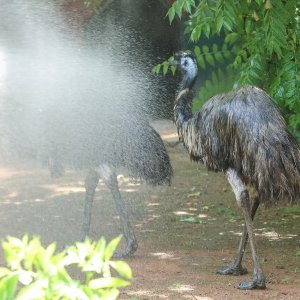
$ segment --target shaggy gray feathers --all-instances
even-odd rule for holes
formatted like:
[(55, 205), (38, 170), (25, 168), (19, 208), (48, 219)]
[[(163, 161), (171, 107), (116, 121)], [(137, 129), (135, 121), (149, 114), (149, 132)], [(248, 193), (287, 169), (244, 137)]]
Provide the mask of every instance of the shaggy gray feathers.
[(271, 98), (263, 91), (257, 87), (247, 86), (226, 94), (214, 96), (203, 106), (201, 110), (191, 117), (190, 98), (188, 90), (178, 98), (174, 108), (177, 127), (180, 135), (193, 160), (202, 162), (211, 170), (224, 172), (230, 168), (235, 170), (246, 185), (250, 186), (256, 190), (262, 202), (274, 201), (280, 198), (288, 198), (292, 200), (300, 196), (300, 150), (295, 140), (288, 131), (285, 121)]

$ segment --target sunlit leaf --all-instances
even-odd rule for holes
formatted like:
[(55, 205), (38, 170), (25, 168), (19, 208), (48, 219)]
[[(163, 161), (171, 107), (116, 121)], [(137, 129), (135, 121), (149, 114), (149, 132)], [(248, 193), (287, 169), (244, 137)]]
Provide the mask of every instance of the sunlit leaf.
[(89, 287), (92, 289), (97, 289), (110, 288), (114, 287), (116, 288), (120, 288), (128, 286), (130, 284), (128, 281), (118, 278), (113, 277), (110, 277), (106, 278), (100, 278), (92, 280), (89, 283)]
[(104, 261), (106, 261), (110, 260), (114, 253), (122, 237), (121, 234), (120, 236), (112, 240), (107, 246), (104, 253)]
[(132, 279), (132, 271), (130, 267), (126, 262), (122, 261), (111, 261), (110, 264), (120, 275), (126, 279)]

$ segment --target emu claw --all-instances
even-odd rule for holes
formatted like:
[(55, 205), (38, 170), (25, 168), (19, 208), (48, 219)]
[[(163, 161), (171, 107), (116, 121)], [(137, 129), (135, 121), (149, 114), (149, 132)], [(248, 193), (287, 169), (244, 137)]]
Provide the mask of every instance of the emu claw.
[(255, 268), (254, 267), (253, 276), (253, 281), (245, 281), (240, 283), (238, 287), (238, 289), (246, 290), (257, 289), (264, 289), (266, 288), (265, 279), (264, 274), (263, 276), (262, 270)]
[(259, 282), (255, 281), (244, 281), (239, 284), (238, 289), (244, 290), (261, 289), (265, 289), (266, 287), (265, 282), (263, 281)]
[(137, 250), (138, 246), (137, 242), (135, 240), (128, 242), (128, 243), (125, 249), (121, 252), (116, 252), (114, 253), (113, 258), (122, 258), (132, 256), (136, 250)]
[(228, 266), (223, 267), (218, 270), (217, 269), (217, 274), (224, 275), (232, 275), (236, 276), (243, 275), (248, 273), (247, 269), (241, 266), (238, 266), (231, 264)]

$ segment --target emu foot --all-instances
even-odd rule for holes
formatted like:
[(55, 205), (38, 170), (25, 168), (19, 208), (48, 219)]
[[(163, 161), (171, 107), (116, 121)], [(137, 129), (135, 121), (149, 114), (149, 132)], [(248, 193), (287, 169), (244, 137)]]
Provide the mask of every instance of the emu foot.
[(217, 274), (224, 275), (232, 275), (236, 276), (243, 275), (248, 273), (247, 269), (243, 267), (239, 264), (235, 264), (237, 263), (234, 261), (227, 266), (223, 267), (218, 270), (217, 269)]
[(136, 240), (131, 240), (127, 242), (127, 245), (125, 249), (121, 252), (115, 252), (113, 256), (113, 258), (122, 258), (132, 256), (137, 249), (138, 248), (138, 244)]
[(238, 289), (244, 290), (259, 289), (266, 289), (265, 278), (261, 270), (259, 271), (256, 269), (254, 269), (253, 276), (253, 280), (251, 281), (245, 281), (240, 283), (238, 287)]

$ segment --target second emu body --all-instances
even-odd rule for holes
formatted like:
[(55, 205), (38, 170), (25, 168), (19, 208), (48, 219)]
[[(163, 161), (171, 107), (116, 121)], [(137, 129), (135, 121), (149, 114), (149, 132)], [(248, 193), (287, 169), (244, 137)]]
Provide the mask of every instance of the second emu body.
[[(38, 114), (32, 113), (36, 118), (22, 118), (25, 114), (21, 111), (19, 117), (9, 111), (5, 114), (6, 118), (0, 118), (0, 127), (4, 133), (0, 142), (0, 149), (12, 149), (12, 162), (15, 158), (23, 160), (34, 159), (41, 161), (49, 167), (52, 176), (57, 177), (61, 176), (65, 168), (86, 170), (84, 216), (80, 239), (84, 240), (89, 234), (94, 196), (99, 181), (101, 178), (110, 191), (119, 216), (123, 235), (127, 244), (124, 250), (114, 256), (125, 256), (133, 254), (137, 248), (137, 240), (130, 222), (118, 185), (117, 175), (119, 171), (136, 180), (140, 179), (153, 186), (166, 184), (170, 184), (172, 173), (172, 169), (169, 157), (163, 142), (160, 136), (143, 116), (139, 116), (130, 109), (105, 109), (105, 105), (101, 106), (94, 102), (86, 101), (84, 111), (81, 106), (72, 110), (68, 109), (68, 104), (61, 112), (55, 107), (54, 113), (50, 109)], [(39, 125), (34, 127), (31, 125), (35, 122)]]
[(124, 257), (132, 254), (136, 251), (138, 244), (133, 230), (130, 224), (125, 205), (119, 190), (116, 171), (120, 168), (125, 169), (131, 178), (140, 179), (153, 186), (165, 184), (170, 184), (172, 173), (172, 169), (167, 151), (161, 138), (148, 122), (139, 118), (126, 119), (120, 120), (115, 120), (115, 129), (104, 130), (99, 137), (104, 144), (94, 151), (96, 159), (87, 176), (85, 182), (85, 186), (86, 192), (83, 225), (81, 235), (81, 241), (88, 235), (90, 227), (92, 209), (92, 205), (96, 188), (100, 178), (102, 179), (111, 192), (121, 223), (122, 231), (127, 243), (126, 247), (122, 252), (115, 254), (115, 256)]
[[(239, 289), (266, 288), (265, 279), (256, 250), (253, 228), (253, 219), (260, 203), (271, 204), (282, 198), (287, 198), (292, 201), (300, 197), (300, 150), (295, 140), (289, 132), (282, 116), (270, 97), (263, 91), (257, 87), (247, 86), (229, 93), (215, 96), (206, 102), (199, 112), (192, 114), (191, 108), (193, 96), (192, 90), (197, 74), (197, 63), (191, 55), (184, 52), (178, 52), (171, 63), (179, 67), (184, 74), (174, 107), (174, 114), (179, 136), (185, 145), (192, 160), (202, 162), (211, 170), (224, 172), (233, 190), (238, 205), (242, 211), (245, 221), (245, 226), (236, 257), (229, 265), (217, 271), (221, 275), (239, 275), (246, 274), (247, 270), (242, 266), (242, 260), (246, 245), (249, 238), (254, 268), (252, 281), (240, 282)], [(255, 192), (250, 194), (250, 190)]]

